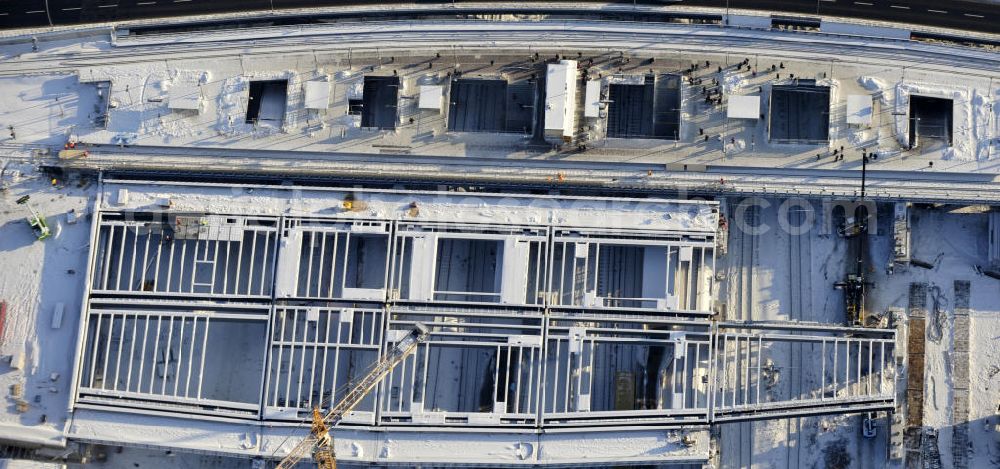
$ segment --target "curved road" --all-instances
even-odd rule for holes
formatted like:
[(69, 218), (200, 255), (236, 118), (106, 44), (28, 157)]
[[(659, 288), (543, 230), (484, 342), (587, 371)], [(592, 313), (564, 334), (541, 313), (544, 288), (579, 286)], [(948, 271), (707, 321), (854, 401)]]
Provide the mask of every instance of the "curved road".
[[(0, 0), (0, 29), (93, 23), (98, 22), (144, 19), (175, 16), (246, 11), (267, 11), (290, 8), (390, 3), (385, 1), (278, 0)], [(995, 0), (722, 0), (638, 0), (639, 4), (669, 4), (706, 7), (744, 9), (880, 20), (1000, 34), (1000, 3)], [(451, 1), (416, 1), (419, 5), (429, 8), (436, 4), (451, 5)], [(631, 5), (633, 1), (620, 1)]]

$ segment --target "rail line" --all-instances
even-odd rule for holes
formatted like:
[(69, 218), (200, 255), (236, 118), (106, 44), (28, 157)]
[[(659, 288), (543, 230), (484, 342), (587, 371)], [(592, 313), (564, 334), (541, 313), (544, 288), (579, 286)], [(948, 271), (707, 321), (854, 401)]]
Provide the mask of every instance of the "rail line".
[[(530, 24), (491, 23), (453, 20), (424, 22), (419, 25), (391, 21), (305, 32), (301, 36), (258, 39), (243, 37), (201, 35), (187, 40), (180, 34), (134, 41), (118, 40), (114, 50), (82, 53), (69, 53), (48, 57), (23, 58), (9, 62), (0, 69), (3, 74), (27, 73), (43, 67), (51, 72), (113, 64), (118, 65), (147, 61), (150, 50), (155, 50), (158, 60), (231, 56), (235, 48), (244, 56), (287, 53), (290, 48), (305, 54), (340, 50), (356, 47), (376, 49), (389, 44), (407, 44), (393, 51), (425, 51), (429, 48), (449, 49), (486, 46), (521, 49), (527, 44), (539, 44), (547, 47), (584, 47), (602, 50), (640, 50), (644, 53), (669, 52), (696, 47), (700, 50), (719, 48), (731, 54), (759, 54), (762, 50), (779, 58), (803, 58), (842, 62), (844, 56), (856, 56), (849, 62), (882, 66), (893, 63), (912, 69), (947, 72), (959, 69), (974, 75), (988, 77), (991, 71), (1000, 70), (1000, 58), (995, 54), (958, 47), (949, 47), (901, 41), (835, 36), (735, 31), (705, 26), (635, 23), (616, 21), (541, 21)], [(267, 32), (263, 29), (248, 32)]]
[[(790, 296), (788, 319), (792, 321), (803, 321), (805, 311), (811, 311), (811, 234), (816, 222), (814, 214), (809, 214), (805, 208), (794, 208), (788, 212), (789, 234), (789, 262)], [(791, 343), (789, 347), (788, 367), (789, 385), (789, 398), (798, 398), (802, 395), (803, 385), (803, 343)], [(787, 423), (787, 467), (800, 467), (802, 463), (802, 418), (788, 418)], [(811, 221), (810, 226), (803, 226), (807, 221)], [(796, 227), (802, 231), (796, 232)]]
[[(703, 172), (668, 171), (664, 164), (563, 160), (518, 160), (515, 167), (510, 160), (400, 155), (358, 154), (316, 154), (300, 152), (260, 152), (240, 150), (178, 150), (96, 147), (85, 161), (61, 162), (54, 158), (37, 162), (71, 169), (184, 177), (251, 179), (255, 177), (321, 183), (334, 179), (356, 182), (375, 182), (406, 181), (438, 184), (495, 185), (542, 188), (562, 187), (567, 189), (630, 192), (679, 192), (694, 196), (715, 196), (727, 194), (743, 196), (815, 197), (829, 199), (853, 199), (859, 197), (860, 171), (814, 171), (809, 176), (800, 170), (765, 168), (709, 167)], [(945, 202), (1000, 205), (1000, 184), (995, 175), (959, 173), (915, 173), (868, 170), (866, 198), (877, 201)], [(553, 175), (562, 172), (563, 180), (553, 183)], [(290, 171), (288, 163), (293, 161), (296, 167)]]
[[(760, 205), (752, 204), (747, 211), (745, 219), (747, 230), (741, 237), (741, 283), (739, 292), (741, 299), (741, 320), (746, 321), (752, 321), (756, 319), (754, 315), (755, 295), (755, 278), (758, 259), (760, 237), (756, 230), (759, 226), (762, 214)], [(751, 468), (753, 464), (754, 444), (754, 430), (755, 422), (751, 421), (739, 423), (740, 441), (740, 459), (739, 466), (745, 468)], [(758, 350), (757, 361), (761, 359)], [(745, 366), (750, 367), (749, 361)]]

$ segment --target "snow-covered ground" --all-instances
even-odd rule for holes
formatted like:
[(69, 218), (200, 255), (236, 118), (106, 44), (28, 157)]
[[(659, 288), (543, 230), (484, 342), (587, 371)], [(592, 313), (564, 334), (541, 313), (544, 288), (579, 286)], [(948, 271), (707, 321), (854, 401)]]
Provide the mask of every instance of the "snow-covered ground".
[[(89, 247), (90, 225), (87, 216), (95, 189), (92, 181), (52, 179), (38, 172), (32, 165), (13, 161), (5, 161), (2, 181), (6, 189), (0, 196), (0, 264), (3, 270), (0, 280), (0, 301), (6, 301), (8, 306), (0, 350), (0, 392), (6, 399), (8, 412), (0, 413), (0, 434), (3, 438), (50, 445), (61, 444), (67, 419), (73, 358), (82, 298), (79, 293), (83, 289)], [(23, 195), (31, 195), (30, 204), (46, 217), (53, 234), (48, 240), (37, 241), (26, 221), (28, 211), (14, 201)], [(52, 318), (61, 303), (64, 312), (61, 324)], [(23, 413), (15, 409), (17, 399), (27, 404)], [(21, 397), (13, 395), (12, 386), (21, 387)]]
[[(997, 406), (1000, 401), (1000, 364), (995, 350), (1000, 336), (1000, 281), (980, 274), (975, 267), (986, 263), (988, 238), (985, 213), (949, 213), (947, 209), (913, 208), (913, 257), (934, 264), (932, 270), (915, 266), (896, 267), (891, 275), (886, 272), (892, 250), (891, 215), (891, 207), (882, 206), (880, 233), (870, 237), (870, 254), (874, 286), (870, 291), (869, 315), (891, 310), (907, 311), (910, 282), (927, 282), (931, 287), (925, 360), (924, 426), (939, 430), (939, 448), (944, 467), (951, 467), (952, 396), (954, 295), (953, 284), (957, 279), (971, 281), (970, 392), (969, 433), (972, 444), (968, 467), (994, 467), (999, 459)], [(793, 237), (779, 227), (781, 200), (768, 200), (758, 219), (768, 229), (758, 237), (734, 233), (726, 260), (729, 285), (749, 269), (752, 273), (742, 289), (728, 292), (729, 305), (747, 304), (753, 308), (746, 311), (730, 308), (736, 318), (763, 320), (801, 320), (840, 323), (845, 321), (842, 293), (832, 288), (832, 282), (843, 279), (848, 265), (846, 240), (823, 230), (825, 214), (821, 204), (814, 202), (806, 206), (817, 214), (807, 234)], [(726, 425), (722, 427), (722, 467), (899, 467), (901, 461), (887, 460), (887, 420), (881, 419), (876, 439), (861, 437), (861, 416), (831, 416)], [(796, 380), (794, 365), (786, 363), (782, 379)], [(934, 314), (934, 300), (940, 305), (941, 315)], [(788, 224), (798, 227), (801, 219), (791, 218)], [(804, 373), (805, 380), (815, 380), (815, 374)], [(808, 366), (811, 357), (802, 357), (803, 366)], [(752, 302), (740, 297), (752, 295)]]
[[(84, 271), (89, 229), (85, 213), (95, 194), (93, 182), (52, 180), (35, 172), (30, 165), (8, 162), (5, 178), (9, 188), (4, 197), (1, 261), (20, 274), (3, 276), (0, 293), (10, 306), (2, 350), (3, 355), (26, 354), (24, 371), (9, 370), (2, 375), (6, 385), (23, 382), (29, 411), (3, 413), (6, 434), (22, 439), (60, 441), (65, 424), (71, 356), (75, 338), (75, 314), (68, 314), (59, 329), (51, 329), (51, 310), (57, 302), (65, 303), (67, 312), (78, 311), (82, 281), (78, 272)], [(939, 444), (944, 462), (950, 461), (950, 361), (951, 282), (968, 279), (972, 284), (972, 317), (970, 435), (973, 462), (987, 466), (996, 461), (996, 403), (1000, 394), (993, 343), (1000, 334), (998, 281), (978, 274), (973, 266), (984, 263), (986, 244), (986, 216), (981, 213), (947, 213), (943, 210), (914, 208), (914, 257), (932, 262), (935, 269), (897, 267), (891, 276), (878, 268), (874, 270), (876, 286), (872, 295), (871, 312), (906, 307), (906, 293), (911, 282), (927, 282), (941, 287), (944, 300), (941, 340), (928, 339), (925, 425), (941, 429)], [(745, 302), (752, 309), (732, 312), (732, 319), (819, 321), (833, 323), (845, 322), (841, 293), (830, 286), (846, 272), (846, 241), (823, 229), (827, 224), (824, 205), (814, 201), (799, 202), (791, 208), (781, 200), (768, 200), (755, 219), (769, 230), (754, 237), (733, 231), (727, 258), (727, 282), (748, 267), (751, 280), (744, 290), (727, 292), (730, 304)], [(847, 467), (893, 467), (884, 460), (887, 430), (883, 419), (875, 440), (860, 438), (861, 416), (828, 416), (727, 425), (722, 427), (721, 465), (825, 466), (848, 461)], [(49, 241), (34, 241), (20, 208), (11, 201), (30, 192), (34, 206), (47, 216), (55, 234)], [(883, 231), (872, 237), (871, 257), (875, 264), (887, 262), (892, 233)], [(120, 454), (110, 449), (108, 465), (126, 458), (139, 462), (146, 457), (132, 449)], [(808, 217), (807, 229), (800, 235), (789, 234), (782, 225), (798, 226)], [(800, 372), (785, 365), (782, 379), (791, 381)], [(81, 220), (69, 225), (65, 214), (73, 208)], [(33, 402), (35, 393), (42, 396), (42, 402)], [(201, 456), (178, 456), (202, 461)], [(51, 381), (52, 373), (60, 373), (55, 382)], [(40, 423), (42, 413), (48, 417), (46, 423)], [(811, 374), (802, 373), (808, 384)], [(40, 267), (37, 258), (46, 259)]]
[[(678, 25), (604, 31), (609, 25), (522, 25), (510, 31), (474, 27), (450, 29), (429, 24), (419, 31), (397, 25), (324, 26), (322, 30), (269, 29), (274, 38), (258, 43), (228, 32), (170, 38), (130, 39), (114, 44), (103, 34), (28, 44), (0, 45), (0, 164), (5, 191), (0, 196), (0, 298), (9, 305), (0, 346), (0, 394), (9, 404), (0, 417), (0, 439), (59, 447), (67, 437), (103, 439), (123, 429), (138, 429), (151, 446), (161, 437), (197, 440), (202, 450), (236, 452), (246, 448), (224, 447), (247, 435), (232, 435), (224, 444), (172, 422), (175, 431), (159, 434), (140, 422), (135, 427), (69, 422), (70, 385), (90, 236), (89, 214), (97, 191), (95, 180), (50, 178), (36, 169), (43, 148), (59, 148), (69, 139), (90, 143), (175, 148), (195, 156), (210, 148), (456, 157), (698, 164), (813, 170), (859, 168), (861, 151), (878, 151), (868, 168), (894, 171), (975, 173), (988, 179), (1000, 174), (1000, 93), (995, 54), (924, 44), (911, 47), (892, 41), (851, 39), (838, 46), (829, 39), (756, 31), (718, 32)], [(771, 85), (808, 77), (831, 87), (830, 142), (818, 146), (769, 143), (767, 121), (725, 119), (725, 106), (705, 105), (698, 84), (683, 87), (681, 141), (594, 139), (585, 149), (526, 145), (522, 135), (448, 133), (443, 114), (415, 108), (420, 84), (443, 83), (458, 69), (468, 76), (495, 76), (536, 54), (595, 57), (600, 73), (639, 76), (647, 71), (678, 72), (693, 63), (712, 63), (692, 76), (711, 81), (718, 66), (726, 69), (719, 79), (727, 94), (765, 94)], [(971, 281), (970, 392), (970, 468), (1000, 465), (998, 405), (1000, 394), (1000, 282), (975, 270), (986, 259), (986, 215), (914, 208), (913, 256), (933, 264), (932, 270), (912, 266), (885, 272), (893, 237), (884, 230), (871, 237), (874, 286), (869, 299), (870, 313), (905, 308), (911, 282), (930, 283), (940, 310), (928, 315), (924, 425), (940, 430), (939, 447), (944, 465), (951, 464), (953, 282)], [(815, 199), (783, 212), (781, 200), (772, 200), (754, 216), (772, 231), (755, 235), (733, 230), (729, 255), (721, 261), (729, 319), (845, 323), (842, 293), (831, 287), (848, 269), (847, 243), (828, 230), (829, 215)], [(897, 467), (900, 462), (886, 460), (889, 430), (884, 417), (874, 440), (861, 437), (861, 416), (824, 416), (722, 425), (720, 432), (722, 467)], [(365, 74), (401, 76), (401, 113), (396, 132), (365, 130), (347, 109)], [(907, 106), (913, 94), (953, 99), (954, 145), (909, 150)], [(250, 80), (287, 79), (290, 85), (281, 127), (267, 127), (245, 123)], [(110, 449), (103, 467), (245, 467), (245, 463), (194, 455), (167, 456), (164, 450)], [(808, 357), (788, 356), (776, 394), (816, 385)], [(872, 94), (875, 100), (872, 126), (847, 126), (843, 100), (854, 94)], [(13, 201), (26, 193), (53, 230), (52, 239), (36, 241), (24, 220), (27, 211)], [(327, 110), (305, 110), (303, 83), (312, 79), (330, 82), (332, 101)], [(200, 106), (196, 112), (169, 110), (171, 91), (185, 86), (198, 89)], [(107, 126), (101, 127), (97, 81), (112, 83)], [(556, 459), (601, 451), (567, 444), (551, 448)], [(382, 445), (402, 452), (428, 442), (402, 439)], [(304, 208), (252, 206), (249, 210), (277, 213)], [(812, 227), (798, 236), (781, 227), (784, 223)], [(54, 328), (53, 313), (59, 307), (65, 312), (61, 324)], [(731, 67), (750, 59), (752, 72)], [(831, 157), (842, 146), (847, 156), (843, 161)], [(668, 438), (646, 435), (654, 447)], [(228, 164), (250, 167), (256, 163), (242, 159)], [(620, 56), (609, 44), (631, 51)], [(501, 216), (484, 212), (482, 222)], [(499, 442), (496, 451), (512, 452)]]

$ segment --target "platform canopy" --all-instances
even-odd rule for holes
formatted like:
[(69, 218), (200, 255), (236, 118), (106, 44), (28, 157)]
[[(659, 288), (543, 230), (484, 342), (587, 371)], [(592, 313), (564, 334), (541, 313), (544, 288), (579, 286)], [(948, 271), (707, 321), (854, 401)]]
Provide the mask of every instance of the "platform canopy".
[(308, 109), (315, 109), (319, 110), (328, 108), (330, 97), (330, 84), (326, 81), (309, 81), (305, 83), (305, 107)]
[(849, 95), (847, 98), (847, 109), (846, 120), (848, 124), (863, 125), (870, 125), (872, 121), (873, 109), (873, 101), (871, 95)]
[(168, 108), (178, 110), (199, 110), (201, 98), (201, 90), (196, 82), (183, 81), (172, 84), (168, 92)]
[(760, 97), (755, 95), (746, 96), (736, 95), (732, 95), (728, 97), (727, 118), (752, 119), (760, 119)]

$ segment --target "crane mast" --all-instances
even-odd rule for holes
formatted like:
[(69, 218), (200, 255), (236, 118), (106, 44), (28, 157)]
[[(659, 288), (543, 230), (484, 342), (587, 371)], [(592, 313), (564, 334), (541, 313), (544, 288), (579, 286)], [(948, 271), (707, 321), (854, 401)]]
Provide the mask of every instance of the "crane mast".
[(396, 366), (405, 358), (416, 350), (417, 346), (427, 338), (430, 329), (418, 322), (414, 328), (370, 368), (366, 375), (356, 382), (343, 398), (322, 417), (318, 408), (313, 409), (312, 430), (309, 435), (296, 445), (275, 469), (290, 469), (315, 448), (319, 448), (316, 459), (323, 466), (329, 468), (335, 467), (335, 461), (332, 452), (332, 442), (328, 430), (339, 423), (347, 413), (360, 403), (375, 386)]

